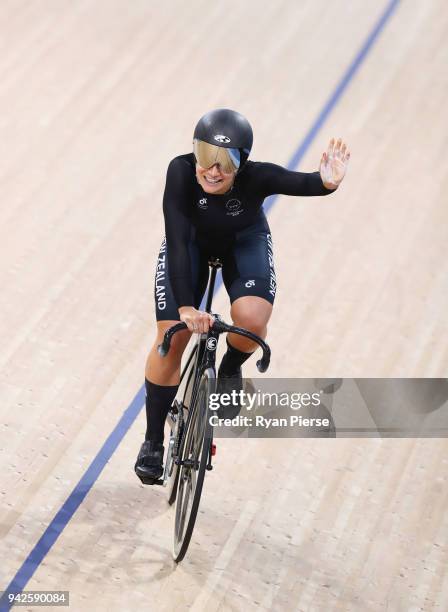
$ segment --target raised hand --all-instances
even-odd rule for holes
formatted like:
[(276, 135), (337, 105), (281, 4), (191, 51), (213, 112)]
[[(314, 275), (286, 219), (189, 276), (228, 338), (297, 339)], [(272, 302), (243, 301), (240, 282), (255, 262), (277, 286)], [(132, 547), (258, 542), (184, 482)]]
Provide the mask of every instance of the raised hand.
[(345, 175), (350, 157), (350, 153), (347, 148), (346, 144), (342, 142), (340, 137), (336, 142), (333, 137), (330, 141), (327, 151), (323, 153), (320, 163), (319, 171), (324, 185), (327, 189), (335, 189), (342, 181)]

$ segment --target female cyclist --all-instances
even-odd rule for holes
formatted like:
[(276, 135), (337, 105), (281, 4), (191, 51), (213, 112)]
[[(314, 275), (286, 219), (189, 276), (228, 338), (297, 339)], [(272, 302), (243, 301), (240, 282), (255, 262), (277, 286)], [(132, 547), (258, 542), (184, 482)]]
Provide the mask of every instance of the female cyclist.
[[(344, 178), (350, 154), (340, 138), (336, 143), (333, 138), (321, 158), (319, 171), (312, 173), (293, 172), (275, 164), (248, 161), (253, 141), (252, 129), (246, 117), (232, 110), (218, 109), (203, 115), (194, 130), (193, 153), (178, 156), (171, 161), (168, 167), (163, 203), (166, 236), (162, 243), (156, 266), (155, 289), (155, 303), (157, 322), (157, 336), (147, 359), (145, 375), (147, 431), (135, 465), (136, 474), (146, 483), (152, 483), (162, 475), (164, 422), (179, 385), (181, 357), (192, 333), (206, 333), (214, 321), (211, 315), (198, 309), (208, 281), (208, 257), (213, 254), (221, 259), (223, 280), (231, 303), (231, 318), (234, 324), (265, 338), (276, 290), (272, 237), (262, 206), (265, 197), (275, 194), (298, 196), (320, 196), (332, 193)], [(218, 371), (218, 378), (240, 378), (242, 365), (256, 348), (251, 341), (239, 336), (228, 334), (227, 349)], [(174, 335), (168, 355), (163, 358), (156, 352), (166, 330), (180, 320), (184, 321), (188, 329)]]

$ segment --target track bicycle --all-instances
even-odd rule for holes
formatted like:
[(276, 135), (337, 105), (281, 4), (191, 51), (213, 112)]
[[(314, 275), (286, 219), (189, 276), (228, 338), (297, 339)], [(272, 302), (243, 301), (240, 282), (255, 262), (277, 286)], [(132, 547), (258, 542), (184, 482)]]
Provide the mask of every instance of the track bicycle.
[[(263, 354), (256, 364), (259, 372), (265, 372), (269, 366), (270, 356), (270, 348), (261, 338), (247, 330), (227, 324), (216, 314), (211, 312), (212, 301), (217, 271), (222, 265), (220, 259), (212, 256), (209, 260), (210, 272), (205, 311), (214, 316), (214, 322), (207, 334), (199, 334), (183, 368), (178, 392), (166, 419), (170, 426), (170, 435), (166, 453), (163, 478), (155, 482), (168, 488), (168, 503), (175, 506), (175, 521), (173, 551), (173, 559), (178, 563), (184, 558), (191, 539), (198, 511), (206, 471), (212, 470), (212, 458), (216, 451), (216, 446), (213, 442), (213, 427), (210, 422), (209, 395), (216, 392), (217, 385), (215, 365), (216, 351), (220, 334), (229, 332), (249, 338), (255, 342), (262, 348)], [(165, 356), (168, 352), (173, 335), (178, 332), (187, 328), (186, 324), (181, 322), (166, 330), (162, 344), (158, 348), (159, 355)]]

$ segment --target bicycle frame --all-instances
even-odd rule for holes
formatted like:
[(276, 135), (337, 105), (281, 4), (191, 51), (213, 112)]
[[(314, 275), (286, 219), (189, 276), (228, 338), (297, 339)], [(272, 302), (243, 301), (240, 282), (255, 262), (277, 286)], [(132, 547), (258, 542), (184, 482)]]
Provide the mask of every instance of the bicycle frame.
[[(194, 355), (197, 357), (192, 368), (195, 373), (195, 378), (190, 400), (190, 404), (194, 404), (198, 389), (199, 383), (203, 374), (206, 369), (211, 368), (215, 374), (216, 350), (218, 342), (219, 332), (210, 327), (208, 334), (199, 335), (197, 341), (192, 350), (182, 373), (181, 382)], [(214, 292), (217, 270), (222, 266), (218, 258), (210, 258), (209, 263), (211, 270), (207, 291), (206, 305), (205, 308), (206, 312), (211, 313), (211, 308)], [(181, 456), (182, 451), (182, 447), (185, 441), (185, 436), (183, 435), (176, 455)], [(192, 413), (189, 411), (185, 427), (186, 431), (192, 417)], [(210, 460), (207, 469), (212, 469)]]
[[(182, 403), (174, 400), (173, 406), (168, 415), (174, 425), (179, 418), (179, 429), (185, 433), (188, 429), (189, 423), (193, 416), (189, 406), (194, 405), (203, 372), (208, 368), (212, 368), (215, 375), (215, 356), (219, 333), (211, 328), (208, 334), (199, 335), (182, 369), (179, 386), (180, 390), (186, 375), (188, 374), (186, 385), (181, 391)], [(172, 468), (172, 463), (169, 459), (169, 455), (174, 451), (172, 459), (178, 465), (178, 457), (182, 456), (183, 445), (185, 444), (185, 434), (178, 441), (170, 440), (167, 451), (167, 456), (163, 478), (159, 483), (166, 487)], [(217, 271), (222, 266), (218, 258), (210, 258), (209, 263), (211, 270), (207, 291), (206, 304), (205, 310), (210, 313), (212, 304)], [(189, 380), (194, 375), (191, 392), (188, 399), (188, 406), (184, 403), (187, 396)], [(184, 408), (188, 409), (188, 415), (184, 424)], [(210, 458), (206, 469), (212, 469)]]
[[(226, 324), (218, 315), (211, 312), (217, 269), (222, 266), (218, 258), (209, 258), (210, 271), (205, 310), (214, 316), (214, 321), (208, 332), (199, 335), (182, 370), (181, 383), (187, 382), (179, 388), (177, 397), (181, 397), (181, 401), (175, 399), (169, 414), (173, 424), (169, 442), (163, 480), (157, 483), (166, 485), (171, 476), (168, 502), (171, 506), (176, 500), (175, 533), (173, 553), (176, 562), (181, 561), (185, 554), (194, 528), (204, 481), (205, 471), (212, 469), (212, 457), (215, 453), (215, 446), (213, 442), (213, 427), (208, 418), (209, 405), (202, 395), (204, 380), (207, 387), (205, 392), (207, 397), (216, 390), (216, 351), (220, 334), (230, 332), (245, 336), (258, 344), (263, 349), (263, 356), (256, 364), (259, 371), (264, 372), (268, 368), (270, 357), (270, 350), (264, 340), (247, 330)], [(165, 332), (163, 341), (158, 348), (159, 355), (164, 356), (168, 353), (173, 335), (188, 326), (182, 322), (176, 324)], [(202, 424), (204, 429), (198, 429), (198, 424)]]

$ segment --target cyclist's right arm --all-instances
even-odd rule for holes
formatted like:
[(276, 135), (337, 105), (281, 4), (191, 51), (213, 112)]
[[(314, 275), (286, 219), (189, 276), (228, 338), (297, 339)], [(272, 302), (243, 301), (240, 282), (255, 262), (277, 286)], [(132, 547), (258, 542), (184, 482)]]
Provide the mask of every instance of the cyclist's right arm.
[(194, 298), (191, 283), (192, 278), (190, 256), (188, 247), (191, 234), (191, 220), (188, 208), (191, 201), (193, 184), (191, 174), (192, 170), (187, 161), (181, 158), (174, 158), (168, 166), (163, 202), (163, 207), (167, 248), (169, 277), (174, 296), (179, 306), (179, 312), (180, 320), (184, 321), (190, 331), (198, 333), (205, 333), (213, 322), (213, 317), (207, 313), (201, 312), (194, 307)]

